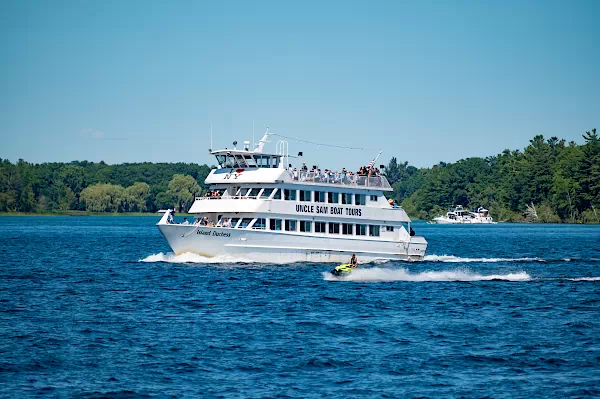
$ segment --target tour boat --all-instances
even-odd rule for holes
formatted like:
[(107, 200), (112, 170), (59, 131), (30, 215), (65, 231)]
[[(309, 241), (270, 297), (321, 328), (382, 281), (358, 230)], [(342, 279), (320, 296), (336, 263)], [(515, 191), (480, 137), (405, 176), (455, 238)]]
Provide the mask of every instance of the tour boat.
[(433, 219), (433, 222), (440, 224), (497, 224), (489, 214), (488, 210), (482, 207), (480, 207), (471, 211), (466, 210), (460, 205), (449, 209), (445, 216), (439, 216)]
[(274, 263), (307, 262), (326, 262), (347, 263), (353, 253), (361, 263), (379, 260), (423, 260), (428, 243), (423, 237), (415, 236), (410, 219), (402, 208), (389, 203), (384, 194), (393, 191), (385, 176), (361, 176), (338, 173), (321, 174), (317, 171), (292, 169), (287, 140), (278, 140), (275, 153), (262, 152), (271, 134), (268, 130), (253, 150), (246, 140), (243, 149), (229, 149), (210, 151), (216, 158), (218, 166), (212, 170), (205, 180), (212, 194), (196, 198), (188, 212), (196, 217), (196, 224), (178, 224), (173, 221), (174, 210), (166, 210), (157, 225), (175, 254), (190, 252), (208, 257), (229, 256), (251, 261)]

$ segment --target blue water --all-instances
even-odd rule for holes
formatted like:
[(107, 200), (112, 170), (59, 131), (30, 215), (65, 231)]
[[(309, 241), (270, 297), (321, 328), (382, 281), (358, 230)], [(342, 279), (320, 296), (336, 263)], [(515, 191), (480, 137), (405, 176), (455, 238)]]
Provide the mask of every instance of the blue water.
[(217, 263), (193, 255), (173, 256), (149, 217), (89, 217), (17, 218), (1, 217), (0, 226), (0, 397), (222, 397), (226, 398), (295, 397), (302, 398), (403, 397), (600, 397), (600, 226), (531, 225), (461, 226), (414, 225), (416, 232), (429, 240), (428, 259), (420, 263), (389, 262), (369, 265), (346, 281), (333, 281), (326, 273), (333, 266), (321, 264), (272, 265), (235, 262)]

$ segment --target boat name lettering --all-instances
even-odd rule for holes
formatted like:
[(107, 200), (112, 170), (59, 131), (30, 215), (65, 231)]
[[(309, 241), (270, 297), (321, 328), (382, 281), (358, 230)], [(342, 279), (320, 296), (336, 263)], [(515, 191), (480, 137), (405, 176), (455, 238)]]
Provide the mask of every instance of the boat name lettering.
[(227, 232), (223, 232), (213, 231), (214, 230), (207, 231), (197, 230), (196, 234), (200, 235), (220, 237), (229, 237), (232, 235), (231, 234)]
[(348, 208), (332, 206), (325, 206), (305, 205), (300, 205), (296, 205), (296, 212), (301, 213), (307, 213), (326, 214), (337, 215), (358, 216), (358, 217), (362, 216), (362, 210), (360, 209)]

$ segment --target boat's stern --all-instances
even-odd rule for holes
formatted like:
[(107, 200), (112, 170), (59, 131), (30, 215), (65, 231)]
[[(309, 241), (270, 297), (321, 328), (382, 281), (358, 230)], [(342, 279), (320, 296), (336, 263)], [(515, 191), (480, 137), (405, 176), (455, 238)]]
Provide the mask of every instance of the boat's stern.
[(428, 244), (424, 237), (420, 236), (411, 237), (407, 252), (408, 260), (414, 260), (419, 261), (424, 259), (426, 252), (427, 246)]

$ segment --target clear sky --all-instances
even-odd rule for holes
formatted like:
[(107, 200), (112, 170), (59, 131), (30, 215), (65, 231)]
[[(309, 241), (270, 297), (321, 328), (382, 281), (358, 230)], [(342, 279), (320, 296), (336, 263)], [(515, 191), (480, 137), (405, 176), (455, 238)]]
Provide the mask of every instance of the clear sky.
[(150, 161), (213, 163), (209, 154), (209, 125), (213, 125), (215, 148), (231, 147), (232, 140), (251, 140), (254, 120), (257, 139), (268, 125), (273, 132), (314, 141), (375, 149), (370, 151), (333, 150), (290, 141), (290, 152), (304, 151), (307, 162), (333, 168), (352, 167), (367, 163), (382, 147), (384, 163), (393, 156), (417, 166), (430, 166), (440, 161), (452, 162), (465, 157), (494, 155), (506, 148), (522, 149), (534, 135), (557, 136), (582, 143), (581, 133), (600, 125), (600, 1), (307, 1), (51, 1), (3, 0), (0, 5), (0, 158), (35, 162), (85, 160), (112, 163)]

